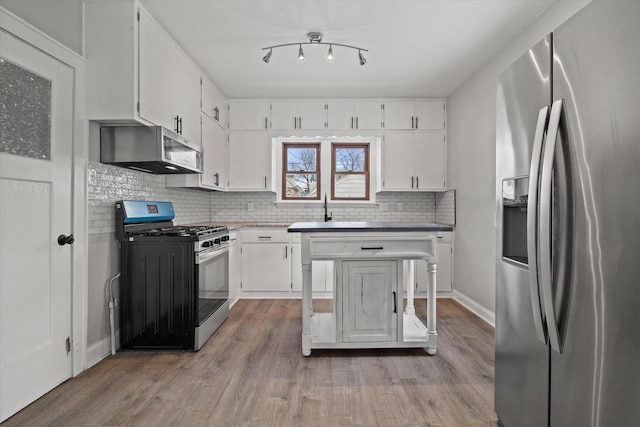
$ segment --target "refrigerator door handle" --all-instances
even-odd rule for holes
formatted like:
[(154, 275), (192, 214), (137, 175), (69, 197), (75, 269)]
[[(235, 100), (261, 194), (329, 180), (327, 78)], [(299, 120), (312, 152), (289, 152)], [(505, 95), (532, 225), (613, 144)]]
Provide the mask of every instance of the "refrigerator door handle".
[(534, 323), (537, 339), (546, 345), (547, 339), (545, 329), (545, 323), (543, 313), (543, 308), (541, 304), (538, 271), (538, 253), (537, 246), (539, 237), (537, 232), (538, 214), (538, 190), (540, 166), (545, 130), (547, 123), (549, 107), (545, 106), (539, 112), (533, 143), (529, 181), (529, 185), (527, 207), (527, 250), (529, 269), (529, 281)]
[(540, 210), (539, 227), (540, 271), (542, 290), (543, 304), (545, 311), (549, 341), (552, 348), (558, 353), (562, 353), (557, 317), (555, 312), (552, 288), (551, 234), (552, 230), (551, 214), (553, 186), (552, 177), (555, 152), (563, 106), (563, 100), (557, 100), (552, 105), (549, 119), (549, 123), (542, 161), (542, 171), (540, 181)]

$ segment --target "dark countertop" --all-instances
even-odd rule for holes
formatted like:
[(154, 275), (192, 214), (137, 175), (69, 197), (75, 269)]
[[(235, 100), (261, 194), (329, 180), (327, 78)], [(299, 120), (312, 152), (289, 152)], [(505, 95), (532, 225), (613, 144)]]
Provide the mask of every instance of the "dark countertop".
[(452, 226), (423, 222), (338, 222), (330, 221), (328, 222), (298, 222), (294, 223), (288, 227), (288, 232), (365, 232), (369, 231), (380, 232), (432, 232), (445, 231), (443, 232), (454, 231)]

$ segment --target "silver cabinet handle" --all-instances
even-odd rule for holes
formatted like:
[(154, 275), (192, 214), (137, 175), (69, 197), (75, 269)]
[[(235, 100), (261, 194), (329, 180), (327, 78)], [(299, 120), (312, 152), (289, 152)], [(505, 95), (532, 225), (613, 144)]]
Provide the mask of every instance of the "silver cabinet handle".
[(356, 119), (356, 129), (359, 129), (358, 118), (357, 116)]
[(361, 250), (382, 250), (385, 248), (381, 247), (361, 247)]
[(297, 119), (294, 115), (293, 119), (294, 125), (294, 129), (297, 129)]
[(354, 126), (354, 118), (352, 115), (351, 120), (351, 127), (353, 130)]
[(258, 239), (263, 240), (270, 240), (271, 238), (271, 236), (258, 236)]
[(415, 129), (418, 129), (419, 128), (418, 121), (419, 117), (417, 116), (416, 115), (415, 122)]
[(288, 246), (285, 246), (284, 250), (285, 258), (286, 259), (288, 259)]
[(269, 118), (265, 117), (265, 123), (264, 121), (265, 125), (263, 126), (265, 126), (265, 130), (268, 129), (268, 119)]
[(301, 129), (302, 127), (302, 118), (300, 117), (298, 118), (299, 122), (298, 128)]
[(414, 186), (414, 178), (412, 175), (411, 180), (411, 187), (413, 190)]
[(416, 177), (416, 189), (420, 188), (419, 187), (419, 177)]
[(267, 186), (267, 176), (264, 176), (264, 187), (266, 190)]
[(394, 306), (393, 313), (397, 313), (397, 295), (395, 291), (393, 293), (392, 291), (393, 297), (393, 302)]
[(412, 116), (411, 119), (412, 123), (411, 127), (412, 129), (416, 128), (414, 126), (414, 116)]
[(547, 340), (546, 334), (544, 328), (543, 309), (541, 305), (538, 275), (538, 254), (537, 250), (538, 238), (537, 228), (538, 214), (538, 190), (541, 156), (542, 152), (544, 132), (547, 122), (549, 108), (546, 106), (539, 111), (534, 138), (529, 180), (529, 184), (527, 212), (527, 252), (529, 268), (529, 282), (532, 305), (534, 325), (538, 340), (546, 344)]
[(552, 290), (552, 263), (551, 246), (552, 218), (551, 214), (553, 186), (552, 180), (554, 157), (563, 105), (563, 100), (557, 100), (552, 105), (542, 161), (542, 171), (540, 179), (540, 206), (539, 229), (540, 269), (542, 293), (547, 325), (547, 330), (551, 347), (559, 353), (563, 352), (560, 340), (558, 325), (554, 307), (554, 300)]

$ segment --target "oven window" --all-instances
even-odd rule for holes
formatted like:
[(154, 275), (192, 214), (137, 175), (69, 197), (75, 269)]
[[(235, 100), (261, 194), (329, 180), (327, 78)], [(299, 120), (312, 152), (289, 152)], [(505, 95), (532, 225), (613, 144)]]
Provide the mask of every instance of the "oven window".
[(205, 261), (201, 261), (197, 269), (199, 289), (198, 314), (198, 325), (202, 324), (214, 311), (228, 299), (229, 295), (229, 280), (228, 282), (229, 262), (228, 251), (224, 250), (214, 257)]

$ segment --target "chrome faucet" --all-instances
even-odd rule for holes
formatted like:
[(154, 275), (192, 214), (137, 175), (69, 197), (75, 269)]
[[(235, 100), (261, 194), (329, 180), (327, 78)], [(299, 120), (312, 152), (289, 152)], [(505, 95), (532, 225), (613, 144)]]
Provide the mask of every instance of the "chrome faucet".
[(327, 208), (327, 197), (325, 192), (324, 199), (324, 221), (327, 222), (332, 220), (332, 216), (328, 215)]

